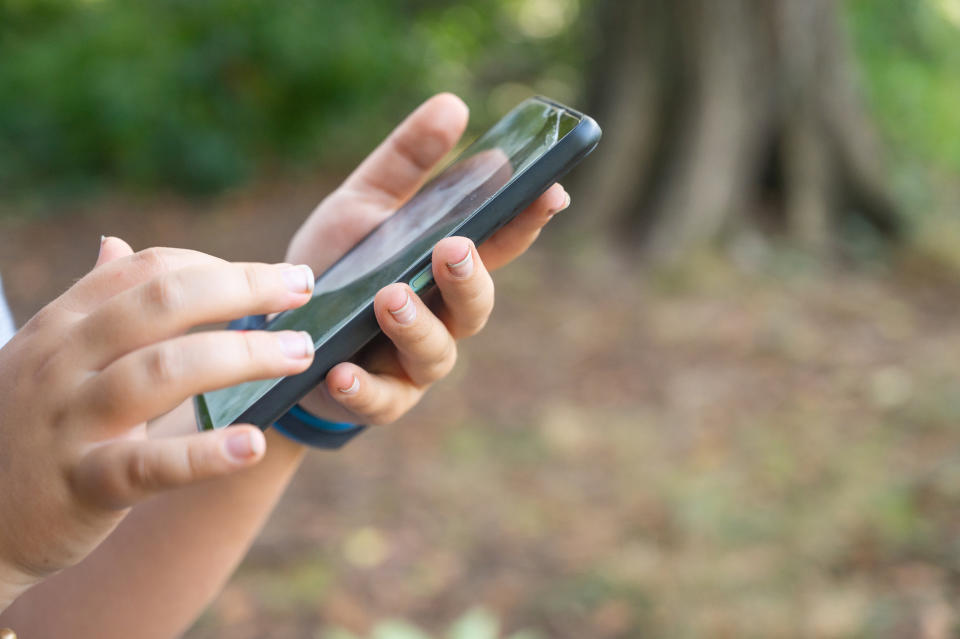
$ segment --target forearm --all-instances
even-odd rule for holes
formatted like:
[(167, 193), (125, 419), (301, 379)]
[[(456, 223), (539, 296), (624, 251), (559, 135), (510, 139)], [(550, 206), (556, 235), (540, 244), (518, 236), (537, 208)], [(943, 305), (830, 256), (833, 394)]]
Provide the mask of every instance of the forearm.
[[(236, 568), (284, 490), (303, 457), (303, 448), (270, 432), (266, 457), (255, 467), (232, 476), (164, 494), (136, 507), (111, 536), (83, 562), (53, 577), (25, 593), (0, 618), (0, 625), (10, 625), (23, 636), (61, 636), (109, 638), (165, 638), (179, 635), (194, 621)], [(166, 423), (193, 421), (187, 405)]]

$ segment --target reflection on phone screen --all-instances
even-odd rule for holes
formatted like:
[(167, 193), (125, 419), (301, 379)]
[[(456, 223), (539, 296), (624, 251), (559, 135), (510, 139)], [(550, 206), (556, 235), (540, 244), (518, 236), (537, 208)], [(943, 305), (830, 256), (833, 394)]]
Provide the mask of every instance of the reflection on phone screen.
[[(576, 126), (580, 120), (560, 108), (532, 98), (518, 106), (470, 146), (446, 169), (425, 185), (413, 198), (376, 228), (317, 279), (312, 300), (302, 307), (280, 314), (266, 326), (266, 330), (305, 330), (313, 336), (315, 347), (319, 348), (345, 324), (366, 307), (381, 288), (393, 282), (430, 253), (436, 242), (450, 234), (499, 191), (530, 166)], [(207, 393), (201, 397), (203, 426), (219, 428), (234, 422), (249, 407), (281, 380), (275, 379), (251, 382)]]

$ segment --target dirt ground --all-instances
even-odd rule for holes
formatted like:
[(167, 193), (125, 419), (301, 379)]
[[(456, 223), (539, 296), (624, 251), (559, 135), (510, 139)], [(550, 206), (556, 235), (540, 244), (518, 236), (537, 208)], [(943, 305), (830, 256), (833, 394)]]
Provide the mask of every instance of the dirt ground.
[[(335, 626), (365, 634), (382, 618), (401, 617), (437, 633), (477, 604), (498, 614), (506, 630), (531, 629), (543, 638), (728, 637), (952, 637), (960, 623), (960, 330), (955, 317), (960, 282), (931, 267), (827, 268), (769, 247), (730, 259), (703, 258), (682, 271), (647, 273), (624, 253), (585, 247), (549, 230), (545, 242), (498, 275), (498, 307), (486, 331), (463, 346), (458, 367), (401, 423), (366, 434), (338, 453), (313, 452), (236, 576), (187, 636), (191, 639), (318, 638)], [(0, 272), (21, 322), (93, 264), (100, 233), (120, 235), (139, 248), (154, 244), (185, 246), (236, 259), (278, 260), (289, 234), (331, 183), (279, 185), (203, 204), (113, 202), (47, 221), (0, 222)], [(575, 204), (565, 215), (589, 214)]]

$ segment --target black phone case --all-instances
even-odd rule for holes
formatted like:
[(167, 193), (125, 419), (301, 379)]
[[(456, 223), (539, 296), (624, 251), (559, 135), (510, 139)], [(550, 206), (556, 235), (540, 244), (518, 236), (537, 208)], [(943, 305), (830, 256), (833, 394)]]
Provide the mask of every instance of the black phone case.
[[(568, 112), (580, 120), (576, 127), (530, 166), (447, 235), (467, 237), (479, 245), (526, 208), (593, 150), (600, 140), (601, 129), (591, 117), (539, 95), (536, 99)], [(250, 423), (265, 429), (271, 425), (321, 382), (332, 367), (353, 357), (381, 332), (375, 316), (372, 301), (356, 312), (348, 322), (316, 351), (312, 365), (303, 373), (285, 378), (241, 414), (234, 423)], [(421, 282), (432, 267), (432, 250), (407, 269), (395, 282)], [(211, 421), (200, 418), (207, 409), (199, 395), (194, 401), (200, 426)], [(433, 286), (431, 275), (426, 286), (417, 286), (418, 292), (424, 292)]]

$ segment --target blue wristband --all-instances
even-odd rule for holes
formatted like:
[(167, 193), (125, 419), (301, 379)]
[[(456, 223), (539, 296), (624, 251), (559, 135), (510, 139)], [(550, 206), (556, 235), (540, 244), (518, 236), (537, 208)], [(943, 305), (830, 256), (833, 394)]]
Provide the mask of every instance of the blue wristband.
[[(288, 438), (302, 444), (318, 448), (337, 449), (364, 430), (367, 426), (344, 422), (331, 422), (311, 414), (297, 404), (273, 423), (273, 428)], [(229, 330), (254, 330), (262, 328), (266, 321), (266, 315), (255, 315), (235, 320), (228, 325)]]
[(337, 449), (341, 447), (348, 441), (366, 429), (366, 425), (359, 425), (347, 422), (332, 422), (312, 415), (297, 404), (274, 423), (274, 428), (288, 438), (303, 444), (318, 448)]

